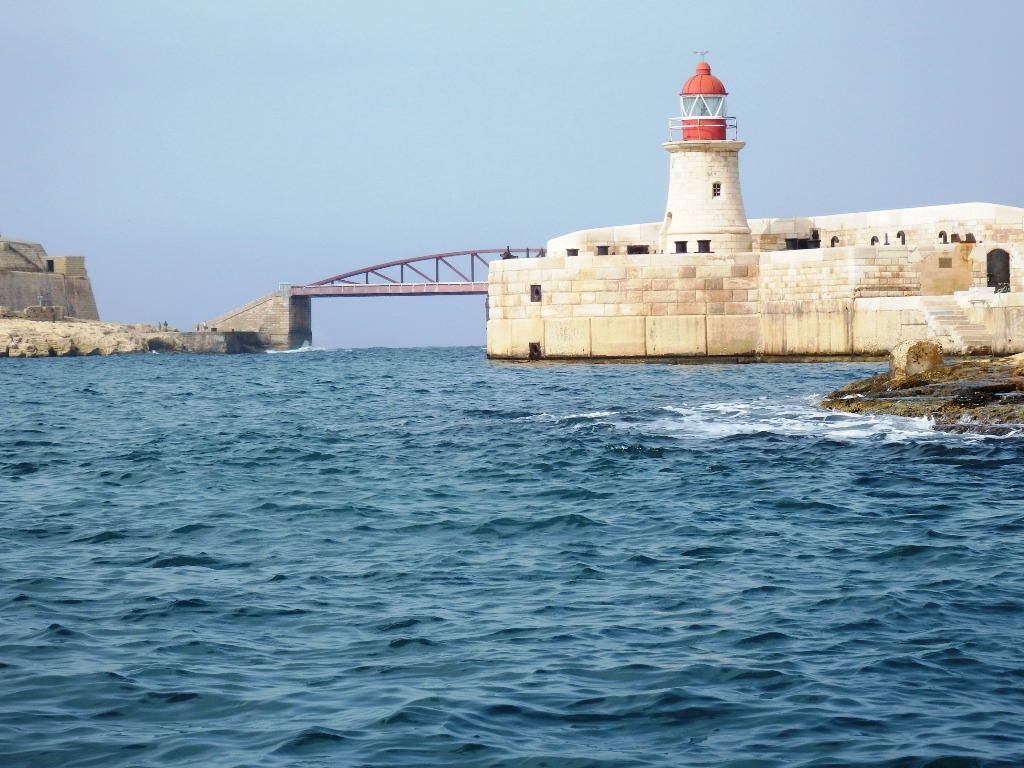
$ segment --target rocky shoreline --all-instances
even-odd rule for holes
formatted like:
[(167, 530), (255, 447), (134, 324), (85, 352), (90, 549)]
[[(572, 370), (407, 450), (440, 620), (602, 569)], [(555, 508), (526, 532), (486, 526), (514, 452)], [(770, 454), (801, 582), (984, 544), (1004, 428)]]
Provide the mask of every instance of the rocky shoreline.
[(939, 364), (933, 364), (938, 346), (931, 342), (916, 342), (894, 352), (890, 362), (890, 371), (843, 387), (823, 397), (821, 406), (827, 409), (852, 413), (884, 414), (911, 417), (927, 417), (938, 431), (999, 435), (1024, 432), (1024, 353), (1002, 358), (971, 359), (947, 364), (941, 363), (941, 351), (937, 352)]
[(258, 342), (241, 334), (230, 334), (205, 332), (183, 333), (153, 325), (107, 323), (74, 319), (46, 320), (19, 318), (0, 318), (0, 358), (62, 357), (124, 354), (152, 352), (184, 352), (210, 354), (263, 351)]

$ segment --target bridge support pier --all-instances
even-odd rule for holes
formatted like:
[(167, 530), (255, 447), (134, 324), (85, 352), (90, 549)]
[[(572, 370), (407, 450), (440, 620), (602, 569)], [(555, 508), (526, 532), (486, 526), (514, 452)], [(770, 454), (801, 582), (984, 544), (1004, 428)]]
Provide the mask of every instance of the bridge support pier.
[(291, 296), (291, 286), (283, 283), (279, 289), (209, 321), (204, 324), (210, 331), (242, 331), (256, 333), (260, 341), (267, 349), (280, 350), (296, 349), (312, 342), (311, 298), (307, 296)]

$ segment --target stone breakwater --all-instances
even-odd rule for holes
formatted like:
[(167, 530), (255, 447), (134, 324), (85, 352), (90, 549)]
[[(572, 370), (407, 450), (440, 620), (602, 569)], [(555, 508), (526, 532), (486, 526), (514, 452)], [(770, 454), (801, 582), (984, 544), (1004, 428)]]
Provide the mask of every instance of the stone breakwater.
[(1007, 357), (956, 362), (905, 374), (907, 366), (894, 359), (892, 370), (865, 380), (852, 383), (826, 395), (821, 404), (825, 408), (836, 411), (918, 417), (927, 417), (939, 431), (1001, 435), (1024, 432), (1024, 353)]
[(219, 333), (181, 333), (151, 325), (138, 325), (70, 320), (47, 321), (17, 318), (0, 318), (0, 357), (18, 358), (104, 355), (152, 352), (230, 353), (263, 351), (257, 340), (243, 334)]

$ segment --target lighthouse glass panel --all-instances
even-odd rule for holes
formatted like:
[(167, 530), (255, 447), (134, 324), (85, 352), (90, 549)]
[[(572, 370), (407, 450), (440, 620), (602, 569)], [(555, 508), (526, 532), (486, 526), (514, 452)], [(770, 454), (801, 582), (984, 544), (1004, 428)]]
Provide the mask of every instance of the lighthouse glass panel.
[(684, 118), (703, 117), (719, 117), (723, 115), (725, 111), (725, 98), (722, 96), (706, 96), (697, 95), (682, 97), (682, 113)]
[(724, 98), (720, 96), (707, 96), (703, 97), (707, 110), (706, 114), (712, 116), (720, 116), (723, 114)]

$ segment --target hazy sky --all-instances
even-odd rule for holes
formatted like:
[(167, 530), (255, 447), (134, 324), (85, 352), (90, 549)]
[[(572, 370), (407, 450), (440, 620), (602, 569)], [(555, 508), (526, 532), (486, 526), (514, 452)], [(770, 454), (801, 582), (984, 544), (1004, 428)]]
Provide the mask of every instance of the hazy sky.
[[(1024, 42), (1024, 2), (699, 2), (665, 1), (430, 2), (1, 0), (0, 234), (41, 242), (51, 254), (85, 254), (102, 319), (191, 326), (290, 282), (298, 284), (384, 261), (442, 251), (545, 244), (549, 238), (581, 228), (661, 220), (667, 191), (667, 120), (678, 113), (678, 93), (703, 51), (730, 93), (730, 111), (738, 118), (744, 200), (750, 217), (811, 215), (971, 201), (1024, 206)], [(483, 297), (317, 299), (313, 304), (315, 341), (331, 347), (483, 344)]]

